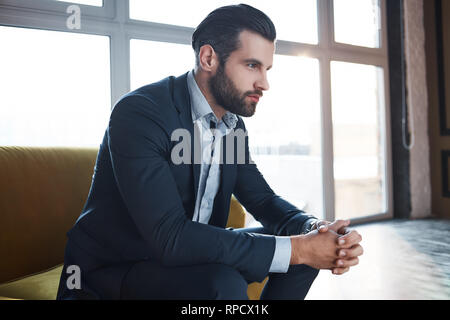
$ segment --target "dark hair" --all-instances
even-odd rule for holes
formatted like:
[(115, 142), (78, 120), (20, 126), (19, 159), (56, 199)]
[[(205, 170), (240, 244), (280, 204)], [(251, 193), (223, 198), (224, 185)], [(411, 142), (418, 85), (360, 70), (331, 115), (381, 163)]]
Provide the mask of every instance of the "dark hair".
[(219, 57), (221, 63), (224, 64), (232, 52), (239, 48), (239, 35), (242, 31), (246, 30), (254, 32), (260, 35), (271, 42), (275, 41), (276, 35), (276, 30), (274, 25), (268, 16), (261, 11), (255, 8), (245, 4), (240, 4), (221, 7), (211, 12), (198, 26), (195, 30), (192, 36), (192, 46), (195, 52), (197, 66), (199, 62), (199, 51), (202, 46), (208, 44), (212, 46)]

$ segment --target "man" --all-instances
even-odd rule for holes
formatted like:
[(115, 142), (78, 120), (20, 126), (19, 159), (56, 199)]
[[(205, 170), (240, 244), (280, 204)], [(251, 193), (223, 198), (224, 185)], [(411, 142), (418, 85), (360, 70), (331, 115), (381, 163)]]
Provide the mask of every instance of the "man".
[[(228, 137), (237, 130), (246, 131), (242, 117), (252, 116), (264, 91), (269, 89), (267, 74), (272, 65), (275, 46), (275, 26), (263, 12), (246, 5), (221, 7), (208, 15), (193, 33), (192, 43), (196, 56), (196, 69), (178, 78), (170, 77), (127, 94), (114, 107), (97, 159), (91, 189), (85, 206), (76, 224), (68, 233), (65, 261), (58, 292), (58, 299), (246, 299), (247, 283), (261, 280), (270, 275), (261, 299), (304, 299), (319, 269), (329, 269), (339, 275), (358, 263), (358, 256), (363, 253), (358, 232), (346, 230), (349, 222), (340, 220), (333, 223), (318, 220), (274, 194), (250, 158), (247, 138), (242, 149)], [(225, 229), (232, 194), (264, 227), (256, 229)], [(77, 265), (81, 272), (81, 284), (77, 289), (66, 284), (70, 281), (67, 267)], [(176, 140), (180, 129), (189, 134), (186, 142)], [(222, 163), (213, 160), (219, 155), (228, 160)], [(231, 162), (226, 156), (235, 151)], [(242, 155), (245, 161), (237, 161)]]

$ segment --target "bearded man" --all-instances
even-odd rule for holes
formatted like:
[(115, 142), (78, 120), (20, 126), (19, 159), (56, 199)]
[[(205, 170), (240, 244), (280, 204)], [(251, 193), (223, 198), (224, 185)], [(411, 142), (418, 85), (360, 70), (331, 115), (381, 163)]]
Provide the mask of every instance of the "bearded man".
[[(203, 20), (193, 33), (192, 44), (196, 57), (195, 68), (180, 77), (170, 77), (138, 89), (124, 96), (114, 107), (97, 158), (91, 187), (86, 204), (76, 223), (68, 233), (64, 267), (58, 292), (58, 299), (247, 299), (247, 284), (270, 276), (260, 299), (304, 299), (320, 269), (330, 269), (336, 274), (342, 274), (358, 263), (358, 256), (362, 254), (361, 237), (356, 231), (347, 230), (349, 222), (340, 220), (332, 223), (316, 219), (275, 194), (250, 158), (247, 136), (243, 147), (227, 146), (226, 137), (239, 129), (245, 132), (243, 117), (253, 116), (264, 91), (269, 89), (267, 74), (272, 65), (275, 48), (276, 31), (272, 21), (262, 12), (250, 6), (242, 4), (217, 8)], [(225, 229), (232, 195), (264, 226), (254, 229)], [(173, 133), (180, 128), (190, 133), (187, 150), (188, 158), (195, 159), (200, 152), (200, 161), (178, 161), (175, 149), (180, 141), (173, 140)], [(81, 273), (81, 285), (75, 288), (67, 285), (67, 268), (72, 265), (79, 266)], [(236, 151), (230, 162), (224, 155), (228, 149)], [(212, 161), (219, 154), (228, 160), (223, 163)], [(238, 163), (237, 158), (243, 155), (245, 161)]]

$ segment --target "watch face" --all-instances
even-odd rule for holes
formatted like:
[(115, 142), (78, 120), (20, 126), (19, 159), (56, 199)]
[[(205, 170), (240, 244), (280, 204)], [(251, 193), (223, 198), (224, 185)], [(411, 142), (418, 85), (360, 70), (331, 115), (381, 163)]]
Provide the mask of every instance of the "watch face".
[(312, 231), (317, 221), (314, 221), (310, 222), (308, 229), (308, 232)]
[(313, 221), (314, 222), (309, 222), (307, 226), (304, 230), (304, 234), (311, 232), (315, 222)]

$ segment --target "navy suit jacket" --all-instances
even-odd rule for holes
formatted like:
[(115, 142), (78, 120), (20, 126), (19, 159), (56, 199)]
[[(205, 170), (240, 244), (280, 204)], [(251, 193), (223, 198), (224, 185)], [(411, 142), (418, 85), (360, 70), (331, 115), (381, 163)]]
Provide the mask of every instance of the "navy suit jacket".
[[(180, 266), (213, 263), (219, 263), (234, 267), (249, 281), (262, 281), (268, 273), (275, 249), (275, 238), (271, 236), (238, 232), (225, 229), (232, 193), (243, 206), (274, 235), (287, 235), (298, 234), (305, 221), (311, 217), (274, 193), (254, 164), (248, 162), (244, 164), (230, 163), (221, 164), (221, 184), (214, 201), (212, 216), (208, 225), (192, 221), (200, 171), (200, 164), (174, 164), (171, 160), (171, 151), (179, 141), (171, 141), (172, 132), (176, 129), (183, 128), (189, 131), (194, 140), (194, 132), (186, 73), (178, 78), (170, 77), (138, 89), (126, 95), (116, 104), (111, 113), (109, 124), (98, 153), (91, 187), (86, 204), (77, 222), (68, 233), (69, 240), (74, 242), (91, 256), (102, 260), (105, 266), (150, 259), (164, 266)], [(236, 128), (245, 129), (244, 123), (239, 116)], [(247, 160), (249, 156), (247, 138), (245, 148)], [(192, 139), (190, 143), (193, 152), (194, 144)]]

